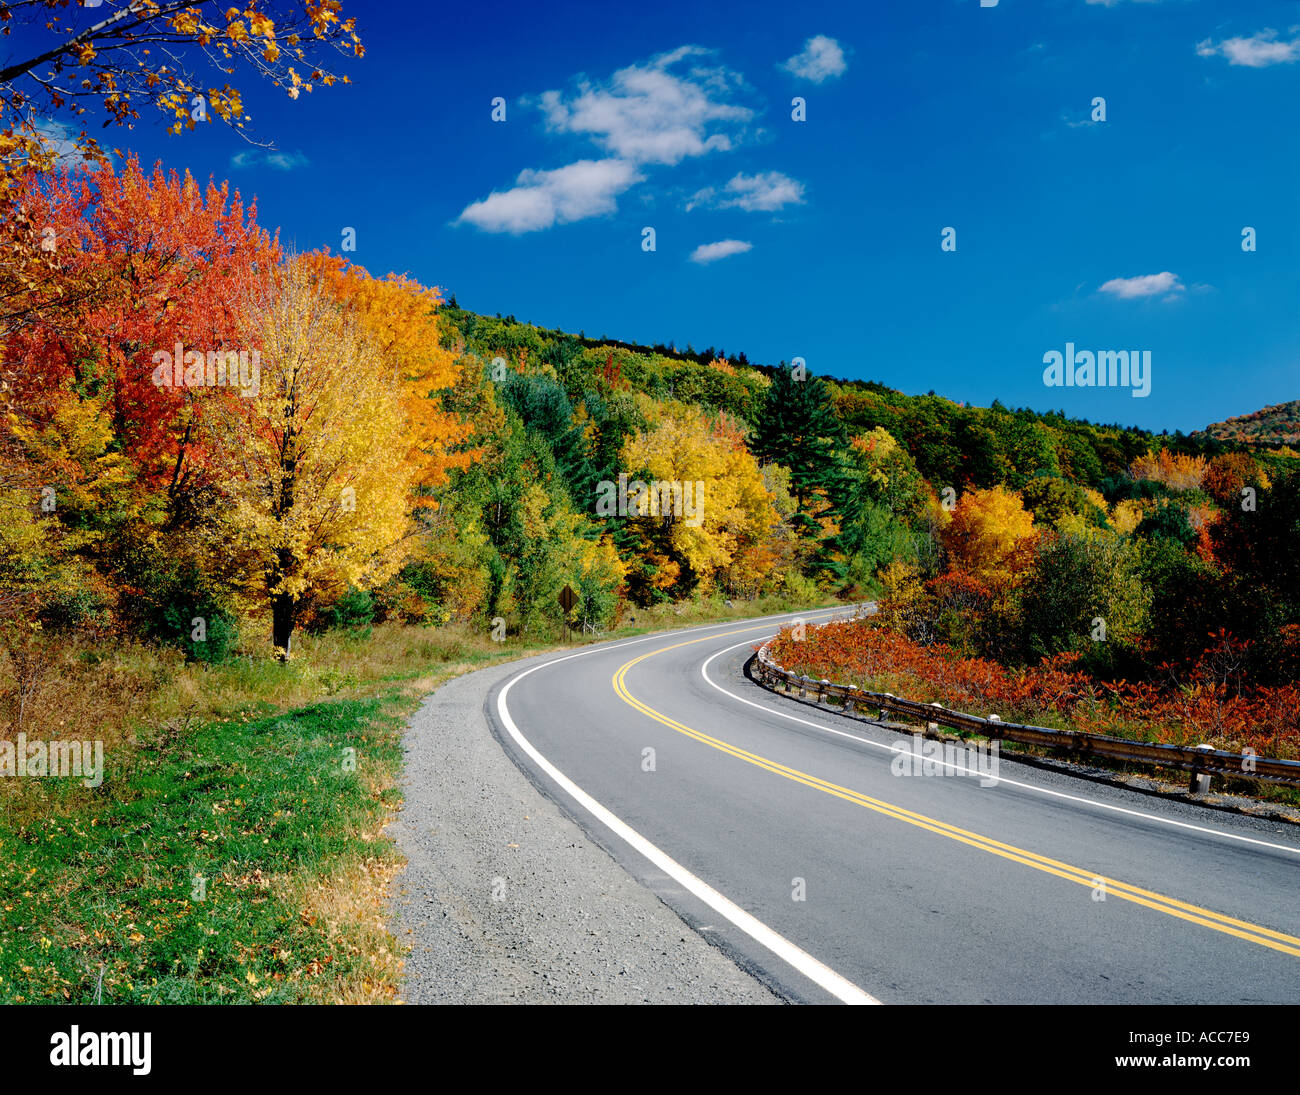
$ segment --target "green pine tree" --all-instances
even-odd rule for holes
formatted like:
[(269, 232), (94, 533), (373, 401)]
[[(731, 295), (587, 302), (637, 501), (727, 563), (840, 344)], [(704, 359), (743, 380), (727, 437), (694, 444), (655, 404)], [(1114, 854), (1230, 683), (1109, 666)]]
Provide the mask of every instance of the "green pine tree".
[(844, 464), (843, 452), (846, 442), (843, 426), (834, 412), (829, 391), (819, 377), (796, 375), (795, 370), (783, 367), (776, 370), (750, 444), (759, 461), (778, 463), (791, 471), (791, 492), (797, 505), (794, 520), (796, 533), (816, 543), (808, 567), (814, 575), (842, 577), (844, 568), (837, 558), (844, 551), (838, 535), (825, 534), (818, 518), (830, 518), (842, 526), (851, 518), (854, 505), (852, 485)]

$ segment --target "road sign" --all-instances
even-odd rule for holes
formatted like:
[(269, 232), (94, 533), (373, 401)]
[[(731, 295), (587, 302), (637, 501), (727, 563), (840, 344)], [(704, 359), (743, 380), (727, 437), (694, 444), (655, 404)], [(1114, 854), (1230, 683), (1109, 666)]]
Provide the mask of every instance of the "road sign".
[(566, 613), (571, 612), (578, 601), (578, 597), (570, 587), (566, 584), (559, 594), (559, 603)]

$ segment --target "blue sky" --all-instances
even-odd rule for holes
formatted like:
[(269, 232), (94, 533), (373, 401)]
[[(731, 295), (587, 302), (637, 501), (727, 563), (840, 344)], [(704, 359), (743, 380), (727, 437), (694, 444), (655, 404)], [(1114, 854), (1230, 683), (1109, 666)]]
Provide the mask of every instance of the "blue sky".
[[(461, 306), (593, 335), (726, 349), (765, 363), (802, 356), (812, 372), (880, 381), (910, 393), (930, 391), (970, 403), (1002, 402), (1158, 429), (1186, 429), (1300, 396), (1300, 136), (1300, 4), (1292, 0), (998, 0), (898, 0), (843, 3), (555, 2), (456, 6), (351, 0), (368, 55), (344, 67), (355, 82), (291, 100), (242, 80), (255, 133), (276, 143), (279, 157), (251, 151), (218, 122), (174, 138), (149, 125), (109, 135), (111, 143), (258, 195), (260, 219), (298, 247), (339, 246), (345, 226), (357, 229), (355, 260), (377, 274), (396, 269), (455, 293)], [(1072, 343), (1080, 350), (1150, 350), (1151, 395), (1140, 399), (1128, 388), (1045, 387), (1043, 357)], [(1243, 228), (1256, 229), (1257, 251), (1242, 251)], [(806, 100), (806, 122), (791, 119), (794, 97)], [(941, 250), (941, 232), (956, 229), (956, 251)], [(505, 122), (491, 120), (496, 96), (505, 100)], [(643, 250), (644, 228), (654, 228), (656, 250)], [(1105, 100), (1106, 121), (1092, 121), (1097, 97)]]

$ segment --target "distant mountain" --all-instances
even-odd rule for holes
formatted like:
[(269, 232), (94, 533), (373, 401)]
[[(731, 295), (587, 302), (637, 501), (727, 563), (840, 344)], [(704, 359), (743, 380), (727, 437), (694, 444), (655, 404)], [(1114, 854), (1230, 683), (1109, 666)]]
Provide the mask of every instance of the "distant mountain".
[(1218, 440), (1261, 445), (1295, 444), (1300, 441), (1300, 399), (1264, 408), (1251, 414), (1235, 417), (1207, 426), (1203, 432)]

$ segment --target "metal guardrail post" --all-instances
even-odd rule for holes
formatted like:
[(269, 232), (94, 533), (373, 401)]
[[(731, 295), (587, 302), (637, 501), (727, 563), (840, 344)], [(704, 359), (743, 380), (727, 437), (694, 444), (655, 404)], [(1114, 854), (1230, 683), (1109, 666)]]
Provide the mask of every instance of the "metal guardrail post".
[[(1194, 766), (1191, 772), (1189, 787), (1189, 793), (1195, 795), (1208, 793), (1211, 788), (1211, 774), (1207, 772), (1202, 772), (1199, 768)], [(1196, 745), (1197, 750), (1213, 752), (1213, 746), (1205, 744)]]

